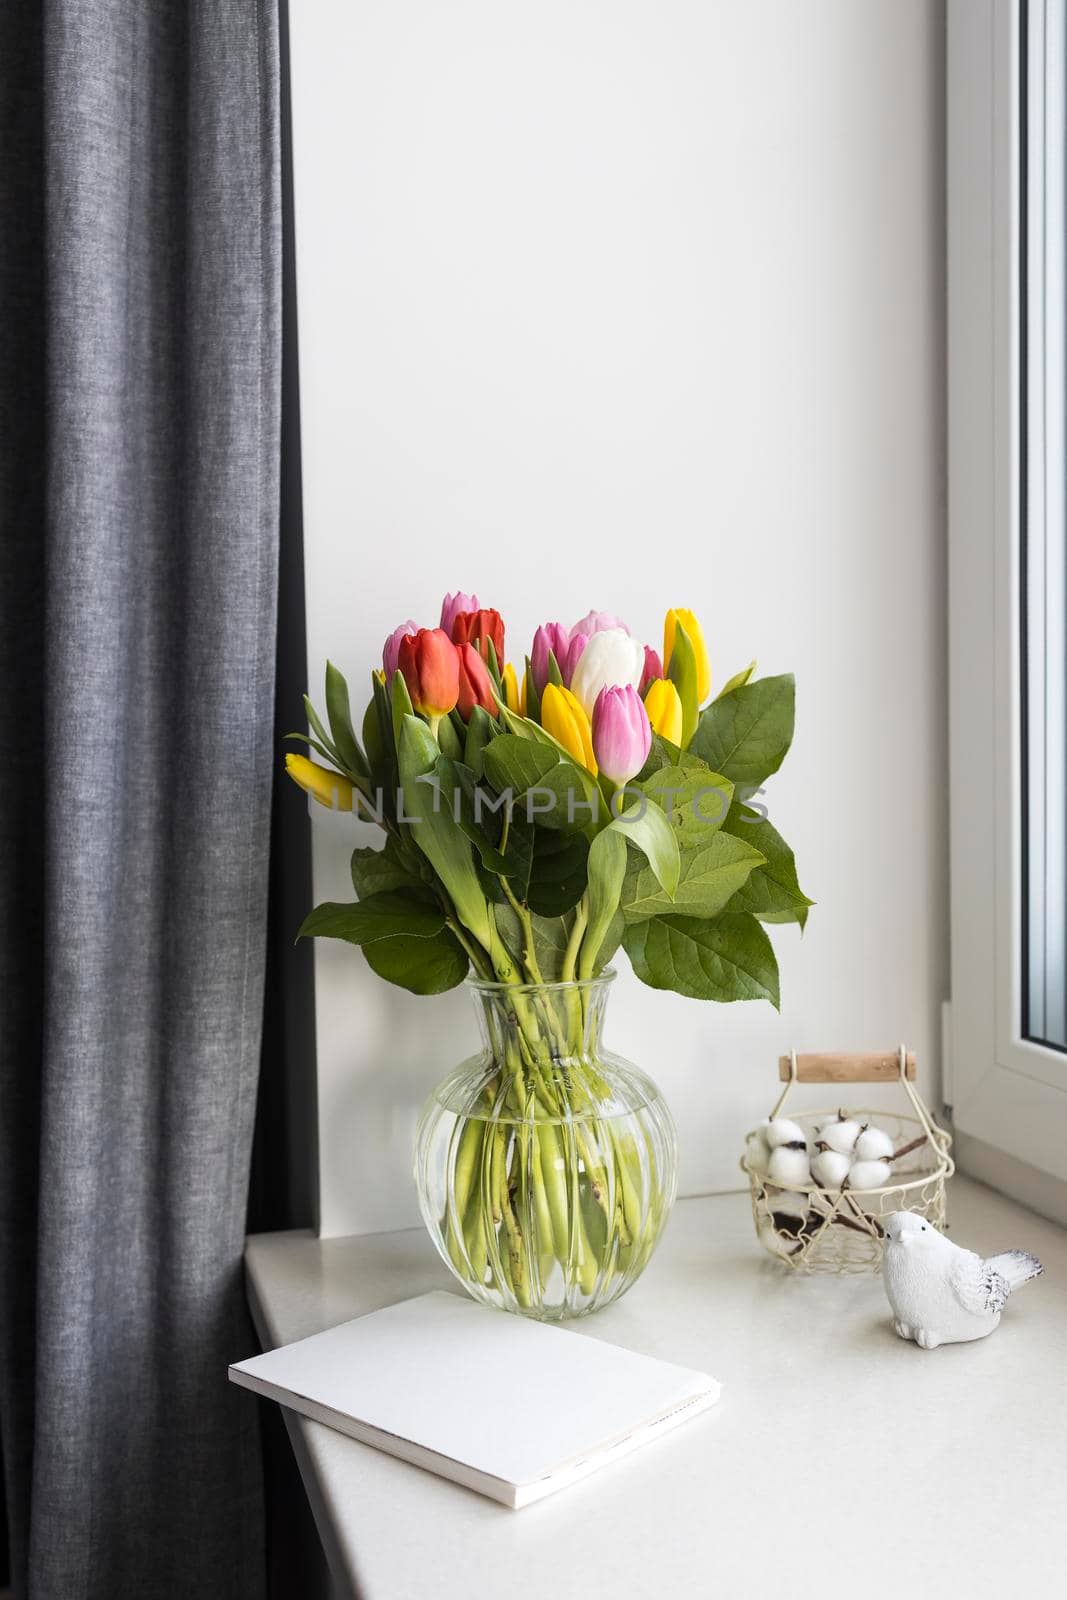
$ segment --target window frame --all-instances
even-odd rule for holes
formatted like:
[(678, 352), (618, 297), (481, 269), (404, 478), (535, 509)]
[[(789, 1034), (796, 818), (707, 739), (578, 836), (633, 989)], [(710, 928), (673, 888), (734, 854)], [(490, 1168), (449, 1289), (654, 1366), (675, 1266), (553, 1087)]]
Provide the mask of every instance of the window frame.
[(946, 1043), (945, 1093), (958, 1131), (1061, 1181), (1067, 1181), (1067, 1064), (1063, 1052), (1023, 1036), (1023, 647), (1022, 540), (1025, 481), (1022, 472), (1025, 289), (1019, 227), (1026, 218), (1020, 113), (1025, 105), (1021, 52), (1022, 0), (949, 0), (947, 85), (950, 801), (952, 992)]

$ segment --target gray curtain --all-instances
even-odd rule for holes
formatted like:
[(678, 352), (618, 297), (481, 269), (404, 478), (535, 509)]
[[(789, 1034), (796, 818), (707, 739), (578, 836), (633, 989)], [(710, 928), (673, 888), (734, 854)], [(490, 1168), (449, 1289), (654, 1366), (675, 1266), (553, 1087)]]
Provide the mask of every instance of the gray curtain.
[(5, 0), (0, 10), (0, 316), (7, 358), (0, 376), (0, 752), (0, 1430), (15, 1593), (38, 1600), (251, 1596), (263, 1593), (259, 1466), (254, 1407), (226, 1382), (226, 1364), (251, 1349), (240, 1268), (260, 1043), (270, 797), (277, 560), (280, 321), (277, 20), (272, 0)]

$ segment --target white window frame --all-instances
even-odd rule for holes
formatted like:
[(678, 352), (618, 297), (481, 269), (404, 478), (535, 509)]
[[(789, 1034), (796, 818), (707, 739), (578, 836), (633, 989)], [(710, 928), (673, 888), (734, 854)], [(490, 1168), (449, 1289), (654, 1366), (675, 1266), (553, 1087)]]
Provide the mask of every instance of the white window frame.
[[(1020, 590), (1020, 275), (1019, 0), (950, 0), (948, 18), (948, 311), (950, 788), (952, 995), (946, 1041), (944, 1092), (963, 1146), (973, 1141), (1058, 1182), (1067, 1182), (1067, 1055), (1022, 1037), (1022, 890)], [(1006, 1167), (996, 1181), (1032, 1201), (1032, 1191)]]

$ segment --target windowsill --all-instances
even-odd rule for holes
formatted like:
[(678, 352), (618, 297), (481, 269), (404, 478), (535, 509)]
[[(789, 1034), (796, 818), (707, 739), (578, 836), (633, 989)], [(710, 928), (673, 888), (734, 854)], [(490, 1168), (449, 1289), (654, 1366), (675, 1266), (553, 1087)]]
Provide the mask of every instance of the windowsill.
[[(604, 1593), (620, 1600), (671, 1593), (752, 1595), (782, 1588), (794, 1600), (824, 1600), (856, 1574), (857, 1591), (874, 1600), (909, 1591), (918, 1575), (944, 1573), (949, 1562), (972, 1600), (1022, 1589), (1031, 1594), (1057, 1593), (1062, 1582), (1061, 1514), (1067, 1488), (1067, 1394), (1062, 1371), (1063, 1328), (1067, 1323), (1067, 1233), (967, 1179), (956, 1177), (949, 1198), (953, 1237), (985, 1254), (1020, 1246), (1040, 1256), (1047, 1272), (1010, 1301), (1001, 1328), (987, 1340), (925, 1352), (894, 1337), (879, 1277), (791, 1278), (764, 1255), (755, 1242), (747, 1195), (727, 1195), (679, 1202), (660, 1251), (641, 1281), (620, 1303), (574, 1326), (580, 1332), (710, 1372), (724, 1384), (722, 1402), (706, 1417), (572, 1488), (518, 1514), (289, 1412), (285, 1417), (340, 1592), (387, 1600), (431, 1593), (443, 1600)], [(320, 1241), (306, 1232), (254, 1236), (245, 1251), (250, 1300), (264, 1347), (289, 1341), (451, 1281), (422, 1230)]]

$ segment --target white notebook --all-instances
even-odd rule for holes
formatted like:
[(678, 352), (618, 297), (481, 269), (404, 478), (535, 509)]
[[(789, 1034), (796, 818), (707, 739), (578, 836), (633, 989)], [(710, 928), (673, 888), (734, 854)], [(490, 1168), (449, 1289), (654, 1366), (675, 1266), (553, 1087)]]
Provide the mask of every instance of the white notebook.
[(563, 1329), (504, 1314), (448, 1293), (433, 1291), (229, 1367), (231, 1380), (346, 1434), (476, 1490), (512, 1508), (520, 1508), (575, 1481), (666, 1432), (717, 1402), (721, 1388), (710, 1377)]

